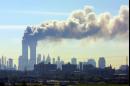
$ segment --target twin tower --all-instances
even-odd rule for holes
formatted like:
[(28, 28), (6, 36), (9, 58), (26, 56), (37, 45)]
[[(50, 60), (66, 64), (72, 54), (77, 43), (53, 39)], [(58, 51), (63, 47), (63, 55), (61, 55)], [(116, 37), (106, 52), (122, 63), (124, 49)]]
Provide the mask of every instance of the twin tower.
[(31, 28), (32, 27), (27, 27), (24, 33), (24, 35), (22, 41), (22, 56), (19, 57), (19, 70), (33, 70), (34, 66), (35, 63), (36, 65), (36, 51), (37, 41)]

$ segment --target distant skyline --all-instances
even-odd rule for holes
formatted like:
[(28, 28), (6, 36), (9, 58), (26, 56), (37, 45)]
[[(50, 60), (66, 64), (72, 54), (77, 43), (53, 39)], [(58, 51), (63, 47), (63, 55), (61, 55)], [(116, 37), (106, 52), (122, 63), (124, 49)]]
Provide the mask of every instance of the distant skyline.
[[(65, 1), (57, 0), (54, 1), (50, 0), (24, 0), (20, 1), (16, 0), (10, 1), (6, 0), (2, 0), (1, 2), (0, 0), (0, 40), (1, 38), (0, 45), (0, 57), (5, 56), (9, 58), (13, 58), (16, 64), (17, 64), (17, 59), (19, 58), (17, 57), (21, 55), (21, 50), (22, 45), (21, 42), (24, 31), (28, 25), (31, 26), (39, 25), (44, 22), (46, 21), (57, 20), (66, 20), (70, 16), (72, 12), (77, 10), (81, 10), (86, 6), (92, 6), (94, 10), (94, 12), (98, 15), (102, 13), (109, 12), (113, 16), (119, 15), (119, 11), (120, 7), (124, 5), (129, 6), (129, 0), (121, 0), (115, 1), (117, 0), (112, 0), (104, 1), (106, 0), (101, 1), (93, 0), (76, 0), (78, 1), (72, 0), (63, 0)], [(123, 40), (119, 38), (107, 41), (105, 40), (89, 40), (88, 38), (86, 39), (77, 40), (73, 39), (63, 39), (62, 42), (53, 42), (48, 40), (44, 40), (40, 41), (38, 45), (37, 52), (45, 55), (46, 57), (49, 53), (51, 57), (55, 57), (60, 56), (66, 62), (70, 61), (67, 59), (74, 57), (78, 59), (83, 61), (92, 58), (96, 59), (96, 63), (98, 59), (98, 58), (104, 56), (102, 57), (106, 57), (107, 63), (108, 66), (110, 63), (115, 67), (117, 67), (122, 64), (125, 64), (126, 60), (125, 56), (129, 56), (129, 40), (127, 39)]]

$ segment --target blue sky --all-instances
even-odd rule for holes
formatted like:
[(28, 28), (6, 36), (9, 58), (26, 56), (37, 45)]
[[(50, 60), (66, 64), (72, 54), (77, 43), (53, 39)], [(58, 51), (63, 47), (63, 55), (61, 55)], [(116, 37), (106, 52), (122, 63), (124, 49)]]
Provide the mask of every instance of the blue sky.
[(128, 5), (129, 0), (106, 0), (108, 1), (104, 0), (85, 0), (0, 0), (0, 25), (14, 25), (18, 24), (22, 25), (34, 24), (38, 24), (42, 22), (42, 21), (55, 20), (63, 20), (67, 18), (69, 14), (70, 13), (74, 10), (81, 9), (86, 5), (90, 5), (94, 7), (95, 8), (94, 10), (98, 13), (104, 12), (108, 11), (112, 13), (113, 15), (118, 13), (118, 10), (122, 4), (124, 5)]
[[(89, 5), (94, 7), (94, 11), (98, 14), (105, 12), (109, 12), (113, 15), (117, 15), (119, 10), (120, 6), (125, 5), (129, 5), (129, 0), (0, 0), (0, 40), (1, 38), (0, 45), (0, 57), (3, 55), (8, 57), (9, 59), (10, 57), (14, 59), (16, 64), (19, 62), (17, 60), (19, 55), (21, 55), (21, 42), (24, 31), (27, 25), (34, 25), (39, 24), (45, 21), (54, 20), (66, 20), (71, 12), (75, 10), (82, 9), (85, 7), (83, 6)], [(95, 57), (95, 58), (97, 62), (98, 57), (103, 55), (104, 56), (113, 57), (111, 58), (107, 58), (110, 63), (113, 59), (113, 64), (116, 68), (120, 64), (126, 63), (123, 57), (129, 55), (129, 50), (128, 45), (129, 47), (128, 41), (118, 43), (117, 41), (101, 42), (100, 41), (96, 43), (90, 42), (86, 44), (86, 43), (80, 41), (72, 40), (70, 41), (64, 40), (63, 44), (57, 45), (57, 43), (43, 42), (38, 45), (39, 53), (45, 52), (44, 53), (46, 56), (48, 53), (54, 57), (58, 56), (60, 54), (63, 58), (68, 60), (69, 58), (73, 56), (77, 56), (79, 59), (86, 60), (87, 57)], [(59, 53), (63, 47), (63, 52)], [(108, 56), (108, 52), (112, 54)], [(118, 59), (118, 63), (114, 62)], [(107, 45), (110, 45), (108, 49), (108, 47), (106, 48)], [(120, 58), (112, 58), (114, 57), (118, 57)], [(75, 49), (76, 47), (80, 49)]]

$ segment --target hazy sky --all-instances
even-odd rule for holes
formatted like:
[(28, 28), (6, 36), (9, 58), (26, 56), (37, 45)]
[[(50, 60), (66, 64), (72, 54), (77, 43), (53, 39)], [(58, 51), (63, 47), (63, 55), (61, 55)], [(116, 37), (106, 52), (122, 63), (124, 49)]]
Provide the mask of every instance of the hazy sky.
[[(118, 15), (119, 10), (122, 5), (129, 5), (129, 0), (0, 0), (0, 51), (0, 58), (2, 55), (7, 57), (8, 58), (13, 58), (16, 64), (17, 64), (17, 60), (19, 55), (21, 55), (21, 42), (24, 31), (26, 27), (26, 26), (30, 25), (32, 26), (41, 24), (42, 22), (54, 20), (65, 20), (68, 18), (72, 11), (83, 9), (86, 5), (92, 6), (97, 15), (105, 12), (109, 12), (114, 16)], [(93, 40), (85, 39), (79, 40), (69, 39), (65, 39), (60, 42), (54, 42), (46, 40), (44, 40), (40, 41), (37, 48), (37, 52), (45, 55), (46, 57), (49, 53), (51, 57), (55, 57), (60, 56), (63, 60), (68, 61), (74, 56), (75, 57), (82, 61), (87, 61), (88, 58), (93, 58), (97, 60), (100, 57), (98, 56), (102, 56), (106, 57), (107, 63), (107, 65), (111, 64), (115, 67), (117, 67), (120, 65), (125, 63), (125, 57), (130, 55), (129, 54), (129, 45), (128, 40), (124, 40), (116, 39), (107, 41), (105, 40)]]

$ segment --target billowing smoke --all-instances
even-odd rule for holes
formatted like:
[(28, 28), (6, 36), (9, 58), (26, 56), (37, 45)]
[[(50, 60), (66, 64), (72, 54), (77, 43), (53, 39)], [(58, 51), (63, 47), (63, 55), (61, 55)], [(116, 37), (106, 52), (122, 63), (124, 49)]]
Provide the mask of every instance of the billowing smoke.
[(115, 38), (122, 39), (128, 39), (129, 33), (129, 7), (127, 6), (121, 6), (120, 11), (119, 9), (119, 14), (115, 16), (113, 16), (108, 12), (102, 13), (98, 15), (95, 13), (92, 7), (86, 6), (83, 10), (79, 10), (72, 12), (72, 14), (64, 21), (52, 21), (46, 22), (42, 24), (38, 27), (31, 27), (31, 29), (28, 27), (26, 31), (26, 33), (30, 34), (36, 38), (38, 40), (46, 39), (50, 38), (55, 40), (60, 39), (81, 39), (89, 37), (90, 38), (101, 38), (106, 40), (107, 39), (111, 39)]

